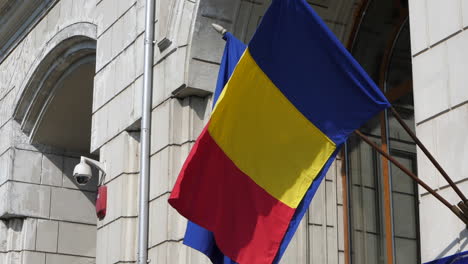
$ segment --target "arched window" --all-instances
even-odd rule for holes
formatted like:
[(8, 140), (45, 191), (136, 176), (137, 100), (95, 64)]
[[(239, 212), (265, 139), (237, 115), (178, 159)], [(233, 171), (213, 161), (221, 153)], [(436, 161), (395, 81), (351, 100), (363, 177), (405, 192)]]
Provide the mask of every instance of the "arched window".
[[(406, 175), (384, 159), (374, 150), (356, 137), (351, 137), (348, 143), (347, 154), (347, 170), (350, 247), (352, 263), (420, 263), (419, 249), (418, 210), (418, 190), (416, 184)], [(407, 124), (414, 129), (414, 120), (410, 39), (408, 18), (407, 1), (385, 0), (387, 1), (365, 1), (362, 11), (362, 16), (351, 44), (351, 52), (380, 87)], [(388, 111), (368, 122), (361, 130), (376, 143), (408, 168), (416, 173), (416, 147), (410, 138)]]

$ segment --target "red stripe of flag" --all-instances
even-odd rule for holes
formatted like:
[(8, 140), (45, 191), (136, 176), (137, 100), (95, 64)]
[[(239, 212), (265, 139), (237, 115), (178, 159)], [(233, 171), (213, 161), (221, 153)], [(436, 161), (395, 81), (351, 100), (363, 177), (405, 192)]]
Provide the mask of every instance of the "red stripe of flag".
[[(213, 232), (216, 239), (217, 244), (224, 254), (239, 263), (271, 263), (274, 258), (290, 222), (295, 210), (280, 202), (260, 187), (247, 175), (240, 171), (232, 161), (227, 157), (208, 132), (206, 126), (193, 148), (182, 169), (169, 200), (170, 204), (181, 214), (195, 223)], [(196, 209), (192, 204), (197, 204)]]

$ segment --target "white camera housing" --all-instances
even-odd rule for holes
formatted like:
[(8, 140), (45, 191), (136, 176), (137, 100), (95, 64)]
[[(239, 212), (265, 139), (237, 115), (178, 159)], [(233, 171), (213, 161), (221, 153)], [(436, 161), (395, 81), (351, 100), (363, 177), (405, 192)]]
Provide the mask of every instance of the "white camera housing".
[(96, 168), (100, 171), (102, 172), (102, 179), (103, 179), (105, 175), (104, 166), (105, 164), (92, 159), (87, 158), (82, 156), (80, 160), (80, 163), (76, 165), (73, 171), (73, 176), (75, 180), (78, 185), (85, 185), (89, 182), (92, 177), (92, 171), (91, 166), (95, 167)]

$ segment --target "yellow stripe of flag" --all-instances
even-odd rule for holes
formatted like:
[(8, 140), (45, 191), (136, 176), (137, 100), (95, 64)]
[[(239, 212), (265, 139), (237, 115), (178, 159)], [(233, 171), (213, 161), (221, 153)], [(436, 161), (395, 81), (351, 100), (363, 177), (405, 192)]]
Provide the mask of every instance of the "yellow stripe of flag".
[(337, 146), (324, 134), (300, 113), (262, 71), (251, 56), (247, 49), (236, 68), (234, 73), (223, 91), (212, 115), (208, 129), (210, 134), (223, 151), (235, 164), (242, 171), (250, 177), (257, 184), (278, 200), (292, 208), (297, 207), (312, 182)]

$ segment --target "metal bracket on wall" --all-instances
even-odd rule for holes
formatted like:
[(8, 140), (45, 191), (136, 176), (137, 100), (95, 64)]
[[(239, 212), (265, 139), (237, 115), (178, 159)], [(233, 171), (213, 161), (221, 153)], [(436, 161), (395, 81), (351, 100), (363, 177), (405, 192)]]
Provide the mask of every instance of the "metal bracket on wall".
[(468, 202), (465, 196), (439, 164), (413, 132), (403, 120), (396, 110), (392, 106), (390, 109), (392, 113), (397, 120), (400, 124), (415, 142), (417, 145), (429, 159), (447, 181), (449, 184), (459, 196), (463, 200), (457, 204), (459, 206), (450, 204), (447, 200), (440, 196), (435, 190), (430, 187), (422, 180), (416, 175), (383, 150), (358, 130), (354, 131), (359, 137), (396, 166), (402, 170), (406, 174), (430, 193), (447, 207), (461, 220), (466, 224), (468, 229)]

